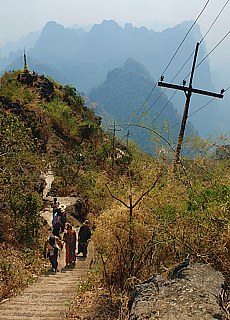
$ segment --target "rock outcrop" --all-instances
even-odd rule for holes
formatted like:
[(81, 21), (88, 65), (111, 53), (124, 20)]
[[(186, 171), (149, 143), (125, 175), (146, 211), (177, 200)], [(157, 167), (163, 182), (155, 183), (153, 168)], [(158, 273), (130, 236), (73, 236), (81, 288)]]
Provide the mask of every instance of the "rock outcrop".
[(130, 303), (131, 310), (129, 320), (157, 319), (162, 320), (172, 320), (176, 319), (187, 320), (212, 320), (216, 319), (221, 320), (228, 320), (227, 316), (220, 306), (218, 301), (224, 284), (224, 278), (222, 274), (209, 266), (201, 264), (194, 264), (189, 267), (182, 268), (177, 274), (170, 277), (170, 280), (165, 280), (161, 275), (156, 275), (136, 286), (134, 291), (132, 293), (132, 297)]

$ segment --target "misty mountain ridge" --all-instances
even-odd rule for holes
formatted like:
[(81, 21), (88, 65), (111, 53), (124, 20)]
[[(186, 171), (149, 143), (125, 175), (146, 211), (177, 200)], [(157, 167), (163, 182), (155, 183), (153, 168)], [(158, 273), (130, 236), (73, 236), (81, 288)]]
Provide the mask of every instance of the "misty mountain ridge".
[[(152, 78), (158, 79), (178, 47), (178, 46), (193, 22), (191, 21), (184, 22), (172, 28), (169, 28), (161, 32), (156, 32), (143, 27), (135, 27), (129, 23), (125, 24), (122, 28), (118, 23), (112, 20), (108, 21), (104, 20), (101, 24), (94, 25), (88, 33), (81, 28), (66, 28), (54, 21), (48, 22), (41, 32), (34, 46), (28, 52), (28, 60), (41, 61), (35, 65), (38, 67), (49, 66), (49, 75), (55, 78), (60, 82), (64, 84), (70, 83), (74, 85), (79, 92), (84, 92), (88, 94), (92, 88), (96, 87), (105, 81), (108, 72), (122, 66), (128, 58), (132, 58), (143, 63), (150, 74)], [(165, 73), (165, 81), (169, 82), (173, 79), (183, 63), (194, 50), (196, 42), (202, 38), (199, 26), (196, 24), (188, 35), (183, 45), (180, 49)], [(217, 106), (209, 108), (208, 119), (206, 119), (207, 110), (202, 110), (191, 119), (201, 135), (206, 136), (213, 132), (213, 128), (221, 123), (221, 119), (218, 119), (218, 109)], [(211, 78), (211, 73), (207, 58), (199, 67), (194, 77), (194, 87), (205, 89), (210, 91), (214, 89)], [(179, 113), (183, 112), (185, 97), (183, 93), (175, 94), (172, 102), (177, 109)], [(191, 101), (191, 113), (196, 108), (204, 104), (207, 100), (200, 96), (194, 95)], [(184, 77), (190, 73), (192, 60), (183, 67), (183, 75), (179, 75), (174, 79), (174, 83), (180, 84)], [(199, 49), (198, 62), (202, 60), (206, 54), (206, 49), (203, 41)], [(6, 71), (13, 62), (11, 59), (9, 64), (5, 59), (3, 63)], [(169, 97), (173, 94), (172, 90), (165, 91)], [(44, 69), (36, 69), (35, 71), (41, 73)], [(21, 64), (17, 67), (22, 68)]]
[[(178, 135), (178, 130), (180, 122), (180, 116), (160, 88), (156, 88), (149, 100), (143, 105), (143, 102), (151, 90), (155, 83), (146, 69), (144, 65), (130, 57), (122, 67), (113, 70), (109, 72), (106, 79), (101, 85), (96, 88), (92, 89), (89, 95), (90, 100), (96, 102), (99, 107), (114, 120), (117, 124), (121, 126), (121, 135), (129, 130), (131, 134), (131, 139), (135, 141), (144, 151), (154, 153), (156, 147), (164, 145), (163, 140), (157, 141), (156, 136), (152, 136), (150, 131), (136, 126), (136, 124), (150, 128), (154, 128), (159, 133), (175, 147)], [(196, 134), (194, 127), (188, 122), (186, 133), (187, 137)], [(161, 114), (162, 106), (167, 105), (165, 112)]]
[(40, 31), (36, 31), (38, 32), (31, 32), (17, 41), (15, 42), (11, 42), (13, 41), (8, 42), (3, 46), (1, 48), (1, 56), (7, 59), (10, 55), (13, 52), (26, 48), (33, 48), (40, 34)]
[[(69, 62), (78, 67), (82, 64), (92, 64), (102, 70), (100, 78), (100, 82), (92, 75), (90, 86), (82, 82), (79, 82), (77, 78), (73, 84), (86, 93), (94, 86), (105, 80), (108, 71), (116, 67), (123, 65), (127, 58), (132, 57), (138, 61), (144, 63), (150, 72), (155, 78), (159, 78), (167, 63), (171, 57), (171, 53), (174, 52), (184, 35), (184, 32), (188, 29), (192, 22), (184, 22), (179, 25), (160, 32), (156, 32), (143, 27), (135, 27), (128, 23), (122, 28), (113, 20), (108, 21), (104, 20), (101, 24), (97, 24), (92, 27), (90, 32), (86, 32), (82, 29), (76, 29), (66, 28), (59, 24), (53, 21), (48, 22), (44, 27), (34, 46), (29, 50), (28, 55), (52, 66), (61, 68), (63, 63), (68, 66)], [(201, 35), (197, 25), (193, 29), (194, 36), (188, 38), (187, 51), (189, 44), (189, 49), (194, 50), (194, 38)], [(177, 60), (184, 54), (182, 48)], [(170, 68), (178, 70), (176, 60), (175, 67)], [(58, 62), (62, 64), (57, 66)], [(187, 67), (188, 72), (190, 67)]]

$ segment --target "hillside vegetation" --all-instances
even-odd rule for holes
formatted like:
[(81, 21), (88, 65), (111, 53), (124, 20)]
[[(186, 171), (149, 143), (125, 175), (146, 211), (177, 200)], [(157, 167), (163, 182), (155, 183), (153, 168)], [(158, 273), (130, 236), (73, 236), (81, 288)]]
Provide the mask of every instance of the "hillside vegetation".
[(57, 195), (79, 194), (89, 197), (91, 206), (89, 216), (94, 228), (93, 234), (96, 253), (94, 269), (97, 280), (109, 290), (111, 298), (115, 292), (120, 297), (130, 290), (135, 281), (143, 280), (156, 272), (168, 273), (173, 265), (182, 260), (189, 254), (191, 260), (209, 263), (229, 278), (230, 262), (230, 231), (229, 227), (230, 195), (229, 159), (219, 160), (209, 156), (213, 145), (200, 139), (191, 142), (191, 151), (196, 147), (196, 158), (181, 158), (182, 166), (178, 166), (176, 173), (172, 171), (172, 151), (168, 150), (153, 157), (142, 153), (130, 142), (125, 146), (120, 142), (115, 140), (113, 149), (113, 139), (100, 128), (100, 120), (93, 111), (85, 107), (84, 100), (72, 86), (63, 86), (50, 79), (34, 74), (24, 75), (22, 71), (5, 73), (1, 79), (0, 104), (0, 183), (1, 227), (0, 231), (1, 251), (0, 265), (1, 287), (1, 299), (10, 296), (13, 288), (31, 281), (35, 266), (41, 271), (42, 262), (41, 258), (42, 222), (39, 213), (42, 207), (42, 196), (41, 173), (51, 166), (55, 176), (53, 191)]
[[(143, 151), (153, 153), (158, 149), (165, 145), (162, 139), (158, 144), (156, 138), (148, 131), (134, 125), (140, 124), (154, 129), (160, 133), (173, 145), (177, 139), (180, 123), (180, 116), (175, 109), (165, 93), (156, 87), (149, 98), (147, 102), (145, 100), (154, 85), (155, 88), (155, 82), (151, 77), (144, 65), (133, 59), (129, 58), (121, 68), (117, 68), (109, 72), (105, 81), (101, 85), (90, 91), (89, 98), (94, 101), (111, 117), (124, 128), (129, 123), (134, 124), (130, 130), (132, 139), (138, 144)], [(197, 134), (193, 126), (188, 122), (186, 130), (186, 136), (190, 137)], [(162, 106), (168, 107), (162, 113)]]
[[(35, 265), (40, 269), (43, 263), (38, 258), (41, 254), (43, 222), (39, 213), (42, 208), (42, 191), (43, 187), (42, 172), (46, 172), (50, 165), (57, 178), (53, 187), (57, 195), (64, 195), (72, 192), (81, 196), (85, 195), (92, 197), (99, 175), (103, 176), (103, 171), (111, 167), (111, 162), (108, 158), (112, 151), (112, 142), (103, 132), (100, 127), (100, 118), (84, 106), (83, 98), (77, 94), (75, 88), (68, 86), (63, 87), (54, 81), (38, 75), (25, 74), (21, 71), (5, 73), (1, 79), (0, 104), (0, 183), (1, 187), (0, 198), (0, 209), (1, 222), (0, 237), (2, 253), (0, 261), (1, 287), (1, 298), (7, 297), (21, 282), (31, 281), (33, 277), (32, 273), (36, 271)], [(102, 206), (103, 200), (99, 200), (96, 208)], [(26, 272), (28, 279), (20, 281), (20, 277), (24, 277)], [(97, 188), (98, 193), (102, 192)]]

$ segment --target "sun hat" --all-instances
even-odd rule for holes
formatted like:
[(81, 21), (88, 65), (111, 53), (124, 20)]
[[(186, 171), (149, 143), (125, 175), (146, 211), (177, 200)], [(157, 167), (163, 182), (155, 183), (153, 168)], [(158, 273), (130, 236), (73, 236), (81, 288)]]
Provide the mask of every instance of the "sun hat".
[(90, 224), (89, 220), (85, 220), (83, 224), (87, 226)]
[(59, 208), (61, 211), (62, 212), (64, 212), (66, 208), (66, 205), (62, 204), (61, 205), (60, 203)]

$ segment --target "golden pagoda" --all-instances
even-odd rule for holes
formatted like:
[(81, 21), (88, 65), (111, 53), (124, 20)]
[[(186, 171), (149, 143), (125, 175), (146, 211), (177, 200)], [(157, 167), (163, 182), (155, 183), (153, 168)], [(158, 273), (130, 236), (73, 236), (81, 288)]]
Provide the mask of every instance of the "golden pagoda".
[(24, 72), (23, 72), (25, 75), (30, 74), (30, 71), (27, 64), (26, 54), (26, 50), (24, 48)]

